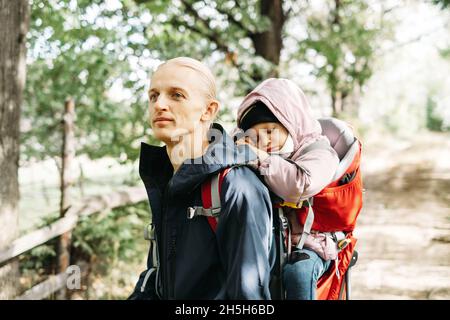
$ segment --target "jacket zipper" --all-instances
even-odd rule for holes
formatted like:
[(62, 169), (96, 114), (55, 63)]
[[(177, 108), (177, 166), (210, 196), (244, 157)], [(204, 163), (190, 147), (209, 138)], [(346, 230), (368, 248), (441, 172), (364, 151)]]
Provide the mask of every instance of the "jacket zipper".
[(163, 247), (166, 243), (166, 238), (167, 232), (166, 228), (167, 224), (167, 201), (168, 185), (167, 185), (164, 192), (163, 196), (163, 200), (162, 223), (162, 239), (161, 244), (163, 245), (161, 248), (162, 258), (160, 262), (160, 266), (162, 270), (162, 294), (164, 299), (168, 299), (168, 285), (167, 276), (168, 272), (166, 271), (167, 265), (166, 261), (167, 249)]
[(162, 243), (166, 244), (166, 249), (164, 250), (163, 263), (164, 261), (163, 276), (163, 281), (164, 285), (163, 290), (163, 296), (167, 299), (173, 299), (173, 291), (174, 283), (173, 284), (174, 263), (170, 264), (169, 261), (174, 257), (175, 253), (175, 248), (176, 244), (175, 233), (173, 226), (172, 226), (171, 230), (168, 230), (167, 216), (168, 212), (168, 205), (170, 198), (170, 190), (172, 182), (172, 178), (166, 187), (163, 199), (164, 206), (163, 215), (163, 236)]
[(176, 250), (176, 231), (174, 227), (172, 227), (170, 236), (168, 258), (167, 257), (168, 263), (168, 281), (169, 287), (168, 291), (169, 299), (175, 299), (174, 294), (174, 286), (175, 288), (174, 278), (176, 263), (175, 262), (176, 256), (175, 258)]

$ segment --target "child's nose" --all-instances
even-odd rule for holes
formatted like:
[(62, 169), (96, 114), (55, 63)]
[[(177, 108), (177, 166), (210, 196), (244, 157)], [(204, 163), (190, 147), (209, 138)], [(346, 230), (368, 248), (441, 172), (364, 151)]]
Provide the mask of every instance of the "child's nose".
[(266, 135), (260, 135), (260, 145), (263, 147), (265, 147), (269, 145), (270, 143), (270, 137)]

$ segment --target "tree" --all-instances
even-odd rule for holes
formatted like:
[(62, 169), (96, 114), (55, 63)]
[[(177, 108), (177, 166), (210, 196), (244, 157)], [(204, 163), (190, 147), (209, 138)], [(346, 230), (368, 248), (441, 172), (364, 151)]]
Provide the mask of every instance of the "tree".
[[(247, 93), (260, 82), (268, 77), (279, 76), (278, 66), (280, 62), (283, 45), (283, 29), (286, 22), (299, 8), (297, 1), (269, 0), (256, 0), (240, 1), (220, 0), (214, 1), (182, 0), (178, 2), (145, 0), (135, 0), (150, 12), (155, 18), (153, 22), (156, 27), (150, 27), (146, 29), (146, 37), (152, 39), (151, 45), (158, 48), (159, 55), (163, 60), (176, 55), (187, 55), (196, 57), (200, 59), (215, 52), (221, 53), (224, 61), (237, 70), (239, 84), (235, 93), (239, 95)], [(186, 45), (185, 39), (191, 39), (192, 46)], [(179, 45), (180, 50), (171, 50)], [(172, 47), (170, 51), (166, 49)]]
[[(0, 20), (2, 24), (0, 31), (0, 131), (0, 173), (1, 177), (0, 190), (0, 248), (6, 247), (17, 235), (18, 225), (18, 205), (19, 197), (18, 174), (19, 152), (19, 126), (23, 87), (25, 83), (26, 58), (25, 47), (29, 16), (28, 0), (22, 0), (13, 1), (7, 0), (0, 0)], [(16, 294), (17, 286), (17, 277), (18, 267), (17, 262), (13, 262), (0, 268), (0, 299), (12, 298)]]
[(339, 117), (345, 112), (345, 100), (353, 93), (356, 88), (361, 88), (372, 75), (376, 51), (377, 41), (380, 37), (383, 20), (373, 14), (369, 14), (367, 1), (334, 0), (325, 2), (326, 9), (318, 10), (307, 15), (306, 37), (299, 40), (299, 51), (294, 57), (302, 59), (312, 65), (314, 75), (325, 80), (330, 94), (333, 115)]
[[(75, 2), (67, 0), (32, 0), (31, 5), (31, 23), (28, 41), (29, 50), (28, 83), (25, 93), (25, 103), (23, 133), (23, 153), (25, 159), (40, 159), (50, 158), (59, 159), (62, 140), (60, 124), (64, 110), (64, 101), (69, 97), (74, 98), (77, 115), (76, 126), (77, 155), (85, 154), (93, 159), (109, 156), (126, 161), (136, 159), (138, 155), (138, 147), (132, 143), (146, 134), (145, 117), (146, 106), (140, 98), (144, 92), (144, 84), (138, 81), (130, 62), (146, 54), (136, 48), (133, 36), (138, 32), (142, 34), (142, 23), (128, 20), (126, 9), (108, 9), (102, 0), (79, 0)], [(127, 98), (113, 98), (111, 90), (115, 85), (119, 85), (117, 91), (128, 90), (130, 94)]]
[[(31, 0), (31, 25), (28, 39), (29, 61), (23, 125), (23, 153), (25, 159), (59, 158), (61, 142), (60, 120), (62, 115), (64, 101), (69, 97), (74, 97), (77, 113), (76, 129), (77, 155), (86, 154), (91, 158), (110, 156), (118, 159), (135, 160), (139, 154), (138, 145), (131, 143), (148, 135), (144, 117), (146, 109), (146, 100), (142, 98), (147, 81), (136, 75), (145, 71), (144, 78), (150, 70), (144, 68), (147, 59), (164, 59), (180, 55), (188, 55), (201, 59), (220, 54), (222, 62), (215, 69), (219, 75), (225, 69), (234, 69), (237, 78), (222, 76), (235, 86), (237, 95), (247, 93), (261, 80), (270, 75), (276, 75), (282, 46), (282, 30), (284, 23), (292, 9), (288, 4), (287, 9), (282, 7), (283, 1), (256, 0), (244, 2), (182, 0), (178, 5), (168, 1), (123, 1), (112, 7), (101, 0), (39, 0)], [(119, 101), (111, 99), (110, 88), (119, 83), (118, 91), (127, 90), (130, 96)], [(226, 107), (222, 113), (227, 113)]]
[[(136, 160), (139, 152), (138, 141), (145, 137), (151, 140), (151, 132), (145, 123), (146, 101), (144, 97), (148, 74), (156, 62), (184, 54), (202, 60), (212, 65), (220, 84), (227, 97), (246, 94), (265, 78), (279, 75), (279, 66), (286, 57), (292, 61), (309, 61), (308, 48), (327, 59), (326, 67), (317, 66), (316, 76), (328, 78), (335, 106), (350, 93), (356, 82), (362, 86), (371, 74), (372, 41), (377, 30), (363, 28), (362, 18), (356, 18), (364, 9), (364, 2), (360, 0), (354, 5), (345, 0), (341, 8), (337, 8), (334, 31), (330, 32), (329, 21), (309, 10), (309, 2), (285, 0), (250, 0), (244, 1), (222, 0), (182, 0), (178, 1), (150, 0), (105, 1), (101, 0), (31, 0), (32, 14), (31, 30), (28, 42), (29, 48), (28, 85), (26, 89), (23, 132), (23, 154), (28, 158), (59, 157), (61, 141), (59, 126), (65, 99), (74, 97), (77, 112), (76, 135), (78, 146), (77, 155), (85, 154), (92, 158), (111, 156), (117, 159)], [(299, 43), (300, 47), (295, 56), (282, 56), (284, 41), (294, 36), (286, 30), (287, 21), (296, 21), (301, 18), (300, 28), (308, 28), (309, 37)], [(118, 100), (111, 97), (110, 90), (118, 84), (117, 91), (128, 91), (128, 96)], [(222, 119), (230, 114), (225, 103), (221, 113)], [(355, 57), (355, 62), (347, 62), (348, 57)]]

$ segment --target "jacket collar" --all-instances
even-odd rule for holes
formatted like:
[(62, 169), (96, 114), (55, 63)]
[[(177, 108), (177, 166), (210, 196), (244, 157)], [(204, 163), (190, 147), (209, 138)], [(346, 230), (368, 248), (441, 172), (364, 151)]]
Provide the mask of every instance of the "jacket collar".
[(193, 159), (189, 159), (183, 163), (175, 174), (173, 174), (173, 168), (167, 153), (166, 147), (151, 146), (145, 143), (141, 143), (141, 149), (139, 169), (140, 175), (144, 182), (152, 182), (159, 190), (163, 191), (172, 177), (171, 191), (175, 193), (190, 193), (210, 175), (232, 166), (240, 165), (244, 165), (250, 161), (255, 160), (256, 156), (248, 146), (236, 146), (233, 140), (219, 124), (214, 123), (208, 133), (210, 143), (204, 155), (198, 158)]

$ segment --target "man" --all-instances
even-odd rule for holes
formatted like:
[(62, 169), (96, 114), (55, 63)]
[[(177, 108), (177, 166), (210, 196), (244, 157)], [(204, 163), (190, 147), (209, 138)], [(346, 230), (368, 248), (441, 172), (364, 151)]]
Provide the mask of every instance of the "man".
[[(269, 284), (271, 259), (269, 255), (272, 227), (272, 209), (269, 192), (252, 170), (244, 165), (246, 160), (253, 160), (257, 157), (245, 146), (236, 147), (232, 139), (213, 121), (219, 109), (214, 78), (208, 68), (198, 61), (190, 58), (181, 57), (167, 61), (158, 68), (152, 77), (149, 92), (149, 114), (154, 137), (165, 143), (164, 148), (142, 144), (140, 163), (140, 174), (148, 193), (156, 239), (149, 253), (148, 270), (142, 273), (130, 299), (270, 299)], [(229, 167), (233, 167), (223, 179), (220, 192), (221, 212), (215, 232), (203, 215), (189, 219), (187, 215), (188, 207), (203, 207), (201, 187), (207, 180)]]

